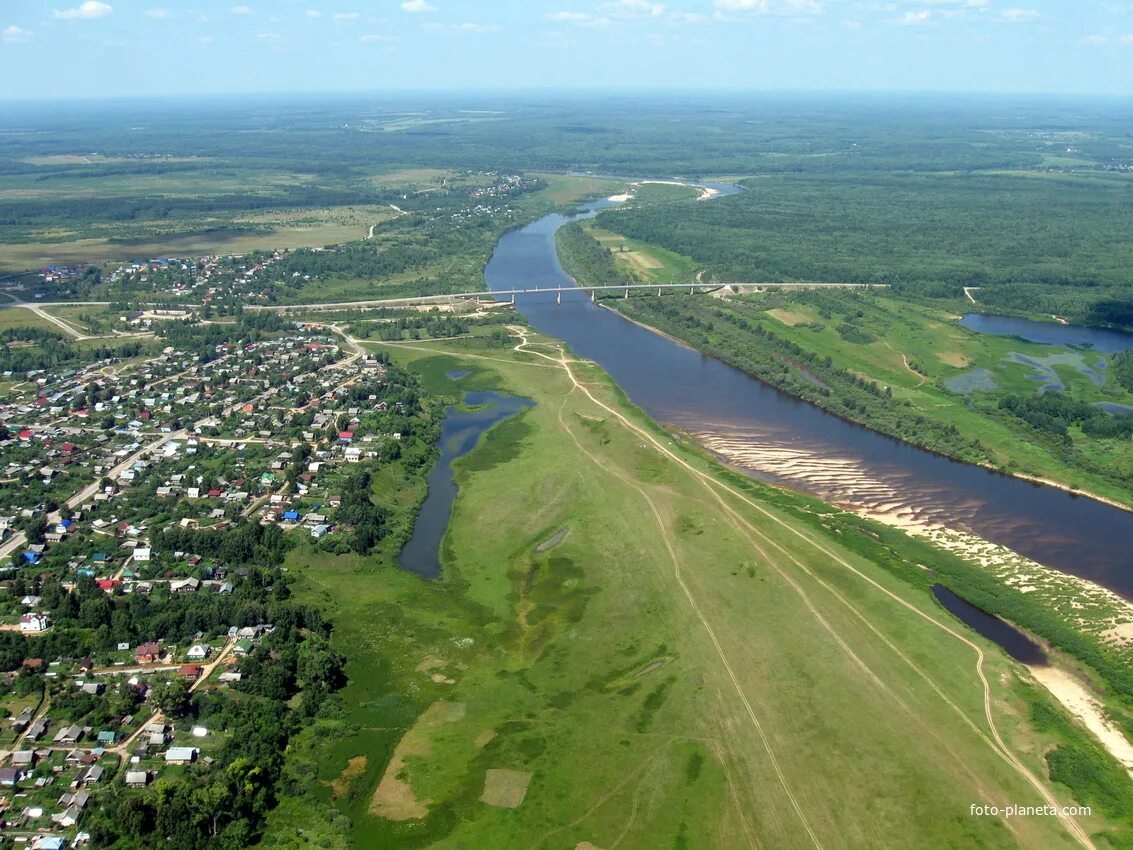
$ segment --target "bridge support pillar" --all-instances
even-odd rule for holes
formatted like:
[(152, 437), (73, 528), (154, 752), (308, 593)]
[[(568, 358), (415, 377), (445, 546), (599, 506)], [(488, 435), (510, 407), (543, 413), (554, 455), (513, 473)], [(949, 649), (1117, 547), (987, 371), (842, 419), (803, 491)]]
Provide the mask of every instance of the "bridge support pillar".
[(511, 294), (510, 301), (511, 305), (515, 306), (515, 295), (514, 290)]
[(690, 295), (694, 294), (694, 287), (692, 286), (690, 286)]
[(591, 290), (590, 297), (591, 295), (591, 302), (594, 303), (596, 302), (596, 290)]
[(562, 293), (561, 288), (557, 293), (557, 297), (556, 301), (557, 305), (561, 305), (562, 297)]
[(659, 298), (661, 295), (661, 289), (659, 286), (656, 293)]
[(628, 299), (629, 295), (629, 290), (628, 285), (624, 290), (624, 299)]

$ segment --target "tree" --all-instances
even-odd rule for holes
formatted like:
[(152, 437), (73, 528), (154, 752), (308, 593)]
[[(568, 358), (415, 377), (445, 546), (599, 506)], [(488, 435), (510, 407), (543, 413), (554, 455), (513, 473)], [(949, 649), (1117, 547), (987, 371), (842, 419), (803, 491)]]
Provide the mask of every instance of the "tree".
[(154, 687), (151, 699), (155, 707), (164, 715), (168, 717), (181, 717), (187, 714), (189, 694), (189, 685), (184, 679), (173, 679), (164, 681)]

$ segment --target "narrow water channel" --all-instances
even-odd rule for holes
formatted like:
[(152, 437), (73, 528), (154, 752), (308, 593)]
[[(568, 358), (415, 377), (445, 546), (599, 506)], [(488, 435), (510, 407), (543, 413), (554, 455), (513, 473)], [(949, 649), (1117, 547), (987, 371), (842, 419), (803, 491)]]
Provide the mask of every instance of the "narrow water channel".
[[(1133, 540), (1133, 514), (1090, 500), (934, 455), (845, 421), (757, 381), (742, 372), (629, 321), (614, 312), (593, 304), (582, 291), (564, 294), (560, 305), (552, 294), (519, 296), (516, 306), (538, 330), (565, 341), (578, 355), (595, 361), (608, 371), (632, 400), (657, 421), (687, 430), (711, 448), (722, 451), (753, 476), (809, 492), (825, 500), (871, 511), (892, 511), (913, 519), (968, 531), (1061, 571), (1086, 578), (1133, 600), (1133, 580), (1128, 541)], [(485, 271), (490, 290), (573, 285), (558, 263), (554, 232), (573, 218), (591, 216), (612, 204), (600, 200), (575, 217), (552, 214), (501, 238)], [(729, 187), (715, 186), (725, 196)], [(726, 197), (707, 203), (728, 203)]]
[(1014, 659), (1028, 665), (1044, 665), (1048, 663), (1048, 659), (1043, 649), (1026, 635), (1003, 620), (971, 604), (942, 585), (937, 584), (932, 586), (933, 594), (946, 610), (978, 633), (1000, 646)]
[[(449, 406), (442, 424), (439, 443), (440, 457), (428, 477), (428, 493), (414, 524), (413, 533), (397, 558), (398, 565), (425, 578), (433, 579), (441, 577), (440, 548), (447, 528), (458, 489), (455, 479), (454, 462), (474, 448), (483, 434), (496, 424), (515, 415), (534, 404), (529, 400), (493, 392), (468, 392), (462, 401), (470, 410)], [(463, 374), (453, 373), (449, 377), (457, 381)]]

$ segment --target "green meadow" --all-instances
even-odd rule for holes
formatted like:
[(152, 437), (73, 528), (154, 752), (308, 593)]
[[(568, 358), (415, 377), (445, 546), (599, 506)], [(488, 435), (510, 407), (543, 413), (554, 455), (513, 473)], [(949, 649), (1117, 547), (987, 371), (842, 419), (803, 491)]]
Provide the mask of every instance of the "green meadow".
[[(934, 604), (924, 563), (945, 574), (963, 569), (940, 552), (800, 496), (765, 487), (727, 472), (689, 443), (663, 432), (632, 407), (600, 369), (562, 354), (557, 342), (536, 336), (522, 352), (496, 346), (488, 339), (381, 346), (420, 375), (427, 392), (456, 400), (465, 389), (495, 389), (532, 399), (536, 406), (497, 426), (458, 465), (459, 494), (442, 547), (443, 579), (425, 582), (392, 566), (393, 548), (365, 560), (294, 550), (288, 564), (301, 597), (326, 608), (335, 623), (335, 642), (349, 657), (350, 682), (333, 709), (302, 732), (289, 751), (289, 795), (272, 816), (266, 841), (272, 847), (521, 847), (576, 848), (1075, 846), (1091, 833), (1099, 844), (1129, 842), (1129, 794), (1119, 769), (1031, 684), (1025, 672)], [(974, 817), (971, 805), (1086, 801), (1092, 794), (1107, 805), (1080, 819)], [(424, 495), (393, 468), (375, 486), (377, 499), (409, 508)], [(1050, 753), (1068, 753), (1110, 783), (1102, 793), (1071, 770), (1050, 781)], [(457, 385), (444, 375), (455, 368), (471, 370)]]

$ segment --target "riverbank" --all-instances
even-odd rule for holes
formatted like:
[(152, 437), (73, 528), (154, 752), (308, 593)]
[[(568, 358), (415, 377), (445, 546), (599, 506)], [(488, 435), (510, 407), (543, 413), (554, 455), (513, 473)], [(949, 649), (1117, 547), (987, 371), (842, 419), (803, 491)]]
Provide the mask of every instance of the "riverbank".
[[(1126, 478), (1117, 478), (1113, 468), (1124, 469), (1124, 460), (1112, 455), (1117, 444), (1079, 434), (1069, 449), (1035, 432), (1027, 438), (1025, 422), (1014, 423), (984, 400), (975, 408), (965, 380), (979, 372), (974, 362), (1007, 362), (1012, 372), (997, 376), (1010, 392), (1034, 394), (1032, 371), (1046, 368), (1044, 357), (1057, 364), (1059, 378), (1087, 398), (1107, 398), (1094, 388), (1092, 372), (1075, 379), (1056, 357), (1070, 360), (1049, 347), (1006, 338), (977, 339), (982, 359), (962, 353), (964, 344), (954, 340), (955, 334), (973, 335), (924, 318), (926, 331), (916, 340), (902, 338), (897, 347), (887, 346), (863, 327), (860, 341), (814, 331), (824, 326), (814, 308), (795, 306), (784, 322), (770, 304), (743, 299), (712, 307), (675, 297), (668, 306), (637, 299), (612, 305), (620, 314), (661, 330), (835, 416), (928, 451), (1125, 510), (1133, 511), (1133, 499)], [(792, 297), (792, 302), (843, 297), (824, 294)], [(1082, 467), (1061, 456), (1072, 450), (1083, 454)], [(935, 385), (940, 380), (955, 382), (956, 390), (946, 392)], [(1105, 457), (1110, 472), (1094, 469)], [(879, 309), (863, 303), (859, 309)]]

